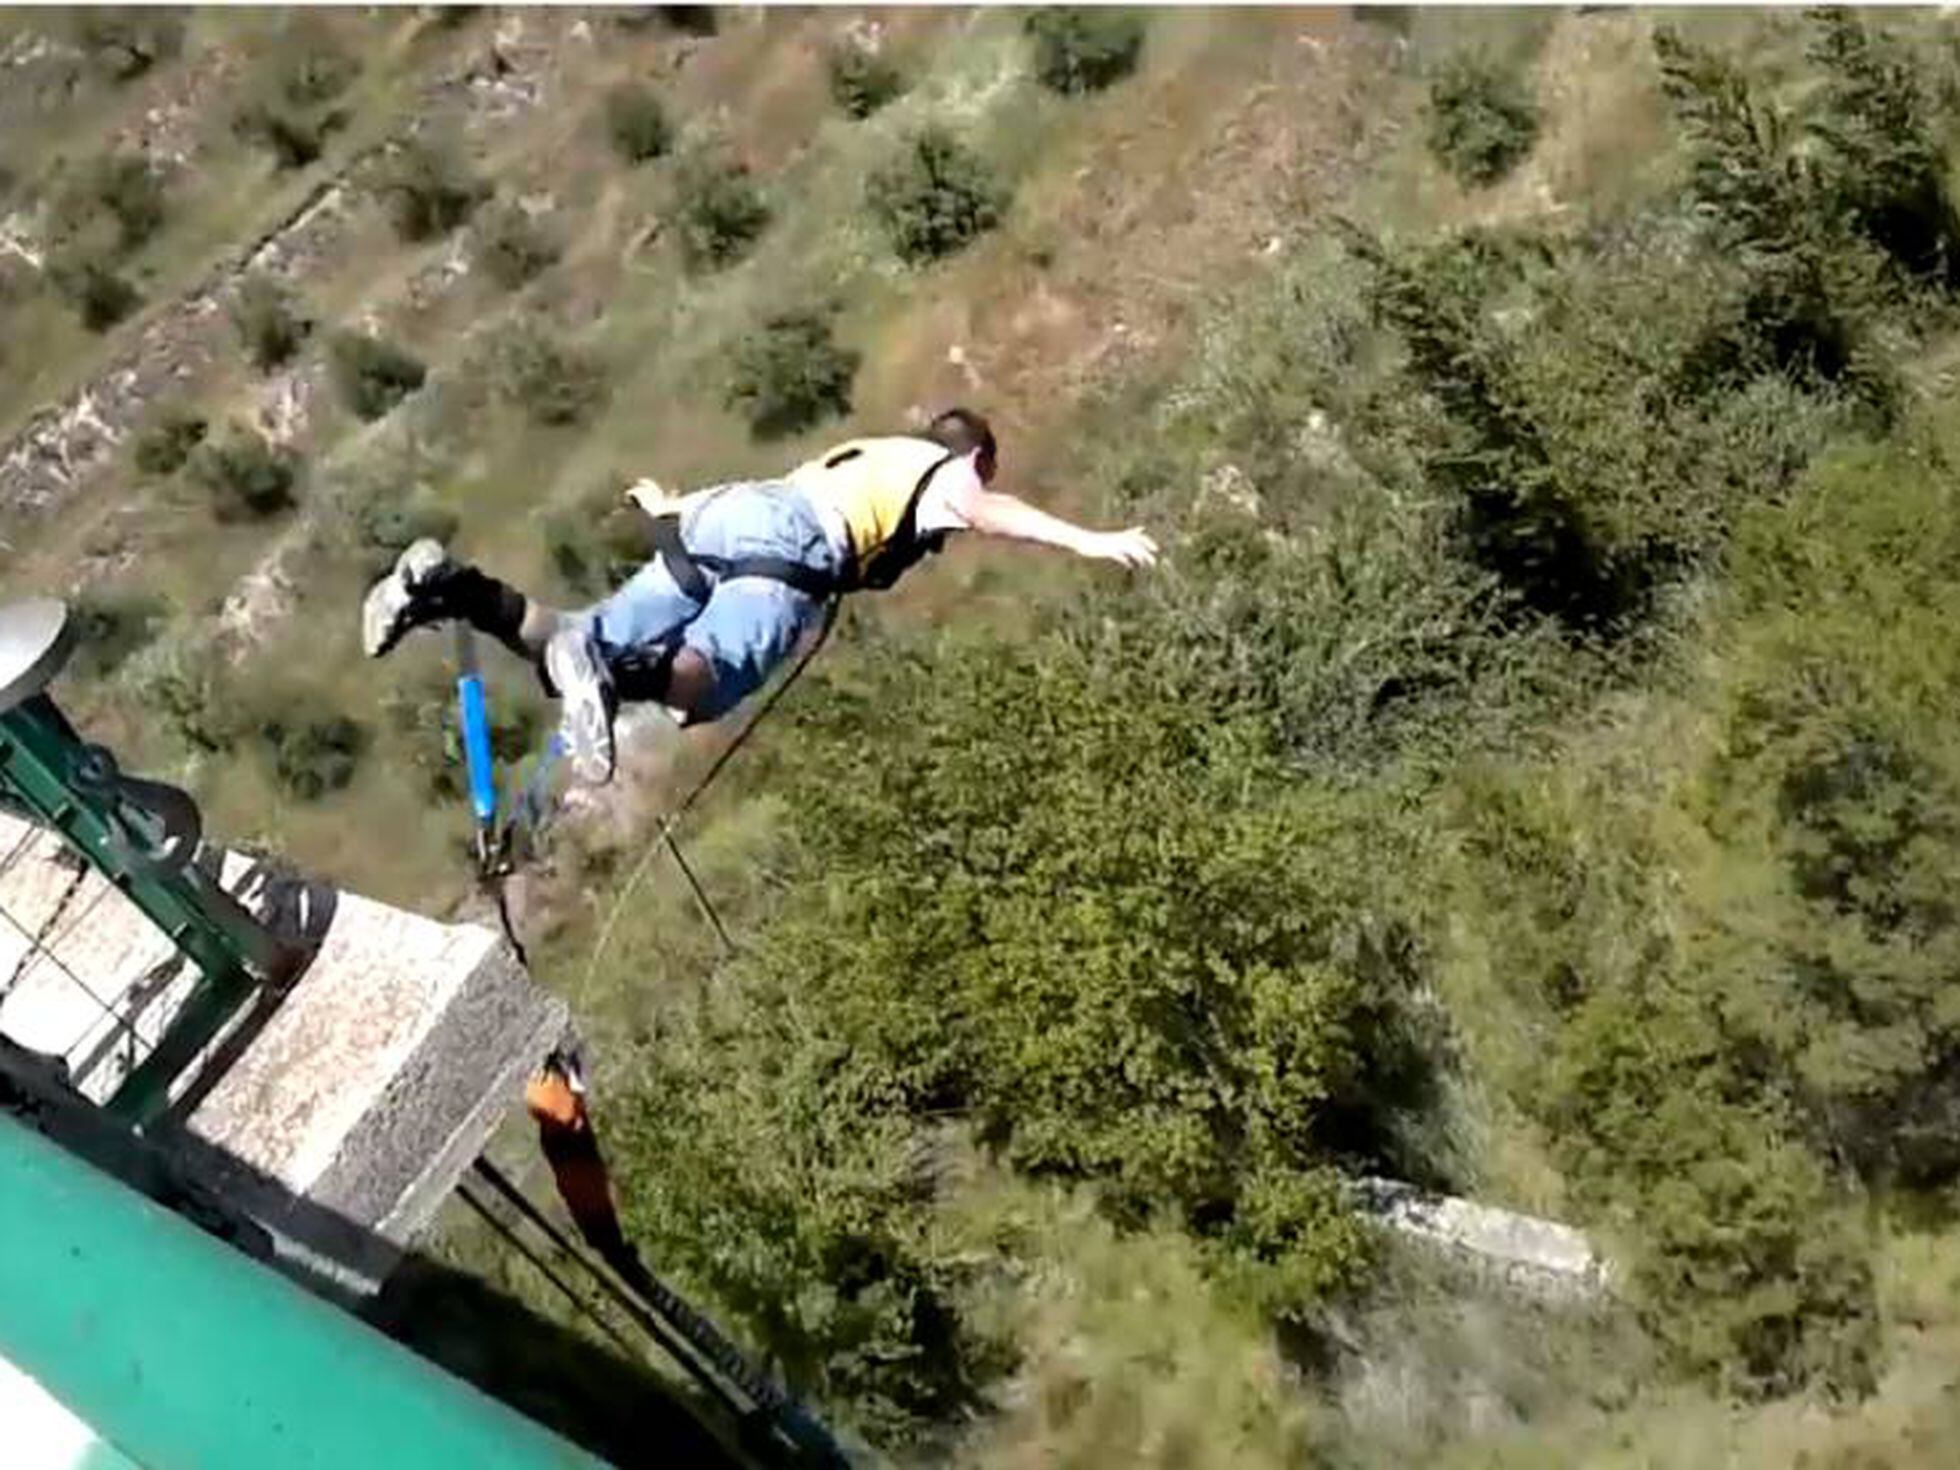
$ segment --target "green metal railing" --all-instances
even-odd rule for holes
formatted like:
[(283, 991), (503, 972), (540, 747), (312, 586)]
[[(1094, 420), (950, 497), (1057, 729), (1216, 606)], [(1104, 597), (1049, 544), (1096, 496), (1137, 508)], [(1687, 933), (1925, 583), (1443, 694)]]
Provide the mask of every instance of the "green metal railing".
[(174, 787), (124, 775), (107, 749), (84, 741), (43, 689), (67, 657), (73, 639), (63, 604), (43, 599), (0, 608), (0, 796), (31, 819), (58, 833), (159, 928), (198, 970), (199, 982), (151, 1053), (124, 1080), (109, 1103), (112, 1111), (140, 1126), (157, 1118), (167, 1106), (172, 1083), (262, 985), (287, 975), (294, 960), (276, 939), (195, 863), (202, 824), (194, 800)]
[(546, 1467), (600, 1467), (602, 1463), (253, 1261), (0, 1112), (0, 1354), (136, 1463), (148, 1467), (236, 1466), (378, 1470), (542, 1470)]

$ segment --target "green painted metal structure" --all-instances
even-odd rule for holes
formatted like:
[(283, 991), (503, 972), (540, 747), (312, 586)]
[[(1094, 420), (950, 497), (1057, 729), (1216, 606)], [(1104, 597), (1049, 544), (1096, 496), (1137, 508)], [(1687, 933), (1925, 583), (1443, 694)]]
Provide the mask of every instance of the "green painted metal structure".
[(139, 1125), (153, 1121), (167, 1106), (171, 1083), (263, 983), (286, 974), (294, 960), (262, 926), (193, 862), (202, 835), (195, 801), (175, 787), (125, 776), (106, 748), (84, 742), (44, 689), (73, 648), (73, 631), (63, 603), (43, 598), (0, 608), (0, 795), (40, 824), (58, 832), (163, 931), (200, 971), (200, 982), (154, 1050), (125, 1080), (110, 1103), (111, 1111)]
[(0, 1355), (25, 1371), (135, 1463), (153, 1470), (224, 1466), (380, 1470), (541, 1470), (545, 1467), (597, 1467), (603, 1463), (499, 1404), (0, 1113)]

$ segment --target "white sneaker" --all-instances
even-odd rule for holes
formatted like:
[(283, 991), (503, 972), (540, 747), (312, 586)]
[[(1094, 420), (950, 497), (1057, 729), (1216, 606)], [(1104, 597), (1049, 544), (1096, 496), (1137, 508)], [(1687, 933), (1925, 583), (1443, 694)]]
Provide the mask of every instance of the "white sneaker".
[(442, 545), (433, 539), (418, 539), (401, 553), (392, 569), (369, 590), (362, 609), (362, 641), (367, 657), (381, 657), (390, 651), (409, 631), (439, 616), (439, 604), (429, 595), (451, 563)]
[(601, 786), (611, 781), (615, 767), (615, 746), (612, 721), (615, 703), (611, 679), (588, 633), (581, 627), (567, 627), (554, 634), (546, 644), (544, 655), (545, 672), (561, 701), (561, 733), (567, 757), (579, 781)]

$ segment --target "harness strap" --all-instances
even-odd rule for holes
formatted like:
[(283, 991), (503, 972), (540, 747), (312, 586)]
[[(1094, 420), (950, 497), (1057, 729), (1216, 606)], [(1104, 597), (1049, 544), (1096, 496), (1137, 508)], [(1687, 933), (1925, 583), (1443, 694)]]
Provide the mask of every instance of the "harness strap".
[(691, 552), (682, 539), (679, 514), (669, 513), (652, 518), (651, 542), (678, 587), (695, 602), (706, 602), (713, 588), (703, 569), (723, 578), (760, 577), (778, 581), (816, 598), (826, 598), (844, 590), (844, 584), (833, 575), (785, 558), (770, 556), (728, 558)]

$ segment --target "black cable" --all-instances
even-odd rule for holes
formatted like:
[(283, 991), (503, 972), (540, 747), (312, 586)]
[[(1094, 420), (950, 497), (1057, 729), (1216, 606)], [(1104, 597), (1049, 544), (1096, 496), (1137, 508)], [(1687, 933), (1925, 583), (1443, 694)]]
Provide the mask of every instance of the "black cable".
[(457, 1187), (458, 1196), (512, 1248), (522, 1256), (584, 1316), (629, 1356), (637, 1356), (637, 1349), (608, 1321), (603, 1318), (586, 1298), (533, 1250), (514, 1230), (468, 1187), (467, 1181), (459, 1179)]

